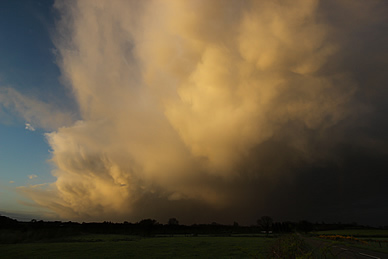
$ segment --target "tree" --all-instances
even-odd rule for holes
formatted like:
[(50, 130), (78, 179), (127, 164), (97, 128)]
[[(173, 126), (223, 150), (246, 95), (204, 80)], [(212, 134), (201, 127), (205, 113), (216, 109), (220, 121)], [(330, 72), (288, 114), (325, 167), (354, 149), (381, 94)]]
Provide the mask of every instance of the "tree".
[(266, 233), (268, 237), (268, 234), (272, 226), (273, 220), (271, 217), (267, 216), (262, 216), (261, 218), (257, 220), (257, 223)]
[(304, 220), (298, 223), (298, 230), (306, 233), (313, 231), (314, 227), (312, 223), (308, 221)]
[(170, 218), (168, 221), (168, 225), (172, 226), (175, 225), (179, 225), (179, 221), (175, 218)]
[(137, 224), (144, 227), (148, 227), (152, 226), (151, 227), (159, 224), (156, 220), (152, 219), (144, 219), (142, 220)]
[(143, 233), (143, 235), (147, 236), (151, 236), (151, 235), (155, 229), (159, 224), (156, 220), (152, 219), (142, 219), (138, 224)]

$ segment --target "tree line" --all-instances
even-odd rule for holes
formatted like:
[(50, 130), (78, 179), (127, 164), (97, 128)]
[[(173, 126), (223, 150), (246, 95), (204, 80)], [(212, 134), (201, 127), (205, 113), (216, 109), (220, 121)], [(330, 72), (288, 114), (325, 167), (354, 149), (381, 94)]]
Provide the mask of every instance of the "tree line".
[[(275, 234), (298, 232), (306, 232), (325, 230), (352, 228), (364, 228), (364, 226), (357, 225), (356, 223), (349, 224), (335, 223), (331, 224), (319, 223), (312, 223), (308, 221), (293, 222), (289, 221), (281, 222), (274, 222), (272, 218), (268, 216), (264, 216), (257, 220), (256, 225), (246, 226), (242, 226), (235, 222), (229, 225), (215, 223), (205, 224), (181, 225), (177, 218), (170, 218), (164, 225), (153, 219), (144, 219), (135, 223), (126, 222), (116, 223), (108, 221), (100, 222), (81, 223), (69, 221), (67, 222), (55, 221), (32, 220), (27, 222), (23, 222), (12, 219), (5, 216), (0, 216), (0, 230), (4, 237), (1, 243), (8, 243), (27, 242), (36, 240), (60, 238), (88, 233), (99, 234), (116, 234), (135, 235), (149, 237), (160, 235), (165, 235), (169, 236), (178, 235), (194, 236), (203, 235), (223, 236), (240, 235), (251, 235), (264, 234), (269, 237)], [(15, 238), (9, 238), (10, 235)]]

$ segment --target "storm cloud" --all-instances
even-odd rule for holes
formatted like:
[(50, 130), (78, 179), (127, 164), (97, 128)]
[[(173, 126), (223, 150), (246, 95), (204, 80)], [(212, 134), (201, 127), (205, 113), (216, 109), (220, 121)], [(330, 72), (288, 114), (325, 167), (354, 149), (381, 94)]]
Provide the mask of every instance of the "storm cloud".
[(387, 155), (387, 60), (387, 3), (383, 1), (316, 1), (312, 0), (280, 1), (57, 1), (54, 6), (61, 14), (53, 40), (59, 52), (58, 61), (64, 81), (70, 88), (79, 108), (80, 120), (45, 134), (52, 149), (52, 161), (56, 168), (52, 173), (58, 179), (53, 183), (20, 189), (40, 205), (53, 211), (63, 218), (75, 220), (138, 220), (144, 217), (153, 217), (163, 222), (169, 217), (177, 217), (183, 223), (220, 221), (228, 224), (235, 220), (249, 225), (262, 215), (272, 215), (276, 220), (297, 219), (371, 222), (382, 225), (387, 211), (382, 198), (388, 195), (385, 187), (387, 166), (383, 162)]

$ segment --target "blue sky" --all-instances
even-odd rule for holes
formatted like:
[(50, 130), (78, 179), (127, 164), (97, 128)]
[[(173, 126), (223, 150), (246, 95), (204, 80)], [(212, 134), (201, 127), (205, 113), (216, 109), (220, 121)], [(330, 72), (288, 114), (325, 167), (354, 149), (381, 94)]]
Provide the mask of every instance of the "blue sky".
[[(1, 87), (11, 87), (21, 92), (37, 96), (43, 100), (54, 97), (61, 102), (66, 102), (66, 94), (63, 87), (59, 81), (59, 70), (55, 62), (54, 47), (51, 40), (50, 35), (54, 25), (54, 13), (52, 7), (53, 1), (14, 1), (1, 1), (0, 6), (0, 83)], [(6, 109), (0, 108), (0, 193), (0, 211), (15, 213), (22, 213), (29, 210), (37, 210), (20, 204), (19, 201), (26, 200), (16, 192), (15, 187), (20, 186), (33, 185), (41, 183), (54, 182), (54, 177), (50, 174), (52, 166), (47, 162), (50, 158), (50, 148), (45, 138), (44, 131), (38, 128), (34, 131), (25, 129), (25, 121)]]
[(58, 91), (58, 81), (59, 71), (55, 63), (55, 57), (53, 54), (54, 47), (50, 39), (50, 31), (54, 27), (53, 20), (52, 1), (2, 1), (1, 6), (0, 28), (2, 32), (2, 37), (0, 42), (2, 58), (0, 62), (1, 68), (1, 79), (3, 84), (12, 84), (15, 88), (26, 90), (33, 92), (34, 88), (43, 89), (49, 92), (54, 90)]

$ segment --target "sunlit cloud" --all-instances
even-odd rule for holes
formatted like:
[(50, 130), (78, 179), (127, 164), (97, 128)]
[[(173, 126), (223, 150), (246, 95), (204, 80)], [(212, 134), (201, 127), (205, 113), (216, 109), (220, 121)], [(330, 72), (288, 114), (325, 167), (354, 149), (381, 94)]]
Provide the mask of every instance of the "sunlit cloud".
[(32, 180), (33, 179), (37, 178), (38, 176), (34, 174), (30, 174), (32, 175), (28, 175), (28, 178)]
[(31, 131), (35, 131), (35, 128), (29, 123), (25, 123), (25, 129)]
[[(1, 103), (15, 106), (26, 120), (54, 129), (46, 137), (52, 149), (52, 161), (56, 168), (52, 174), (58, 179), (44, 188), (23, 188), (25, 192), (40, 205), (50, 209), (65, 218), (95, 220), (111, 217), (118, 219), (138, 219), (145, 215), (158, 215), (163, 217), (174, 212), (188, 219), (201, 219), (197, 211), (206, 210), (222, 214), (240, 209), (256, 211), (270, 207), (266, 199), (274, 190), (280, 180), (291, 183), (303, 163), (308, 164), (330, 160), (329, 150), (335, 138), (335, 128), (363, 113), (356, 97), (360, 87), (354, 74), (343, 66), (338, 65), (344, 47), (342, 38), (335, 38), (336, 28), (324, 15), (327, 11), (319, 1), (300, 0), (290, 3), (282, 1), (57, 1), (55, 5), (61, 16), (54, 41), (60, 54), (58, 62), (63, 75), (71, 87), (80, 110), (80, 120), (74, 122), (68, 114), (48, 112), (50, 108), (36, 101), (29, 101), (20, 94), (8, 88), (0, 97)], [(47, 120), (27, 111), (31, 109), (47, 115)], [(334, 70), (330, 67), (334, 62), (338, 67)]]
[(41, 101), (31, 96), (27, 96), (23, 94), (12, 88), (6, 87), (0, 87), (0, 105), (4, 107), (9, 111), (16, 114), (27, 121), (26, 125), (26, 129), (31, 130), (36, 128), (40, 128), (46, 130), (54, 130), (58, 128), (58, 127), (70, 125), (74, 120), (73, 118), (74, 116), (68, 112), (59, 110), (54, 104), (49, 104)]
[(11, 184), (16, 182), (14, 181), (9, 181), (10, 184), (11, 182)]

